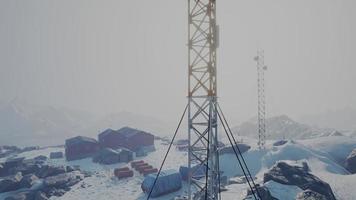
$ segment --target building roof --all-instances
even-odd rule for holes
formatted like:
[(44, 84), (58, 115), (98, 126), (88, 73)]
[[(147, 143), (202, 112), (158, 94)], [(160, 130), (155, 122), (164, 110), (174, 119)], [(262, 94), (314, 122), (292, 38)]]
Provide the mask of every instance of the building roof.
[(99, 137), (101, 137), (111, 134), (117, 134), (118, 132), (114, 130), (109, 128), (110, 129), (106, 129), (106, 130), (99, 134)]
[(82, 143), (91, 143), (96, 144), (98, 143), (96, 139), (95, 141), (95, 139), (83, 136), (76, 136), (78, 137), (74, 137), (66, 140), (65, 143), (68, 147), (69, 146)]
[(116, 131), (120, 134), (127, 138), (129, 138), (138, 134), (147, 134), (152, 135), (152, 134), (136, 129), (128, 127), (124, 127)]
[(153, 135), (144, 131), (136, 129), (129, 127), (126, 126), (118, 130), (108, 129), (99, 134), (99, 138), (106, 137), (108, 135), (119, 135), (128, 139), (138, 134), (150, 135), (154, 136)]
[(105, 149), (101, 149), (99, 152), (99, 154), (104, 155), (120, 154), (119, 153), (119, 151), (109, 148), (103, 148)]
[(100, 155), (118, 155), (122, 153), (131, 153), (133, 152), (125, 148), (114, 149), (110, 148), (103, 148), (105, 149), (101, 149), (99, 152)]

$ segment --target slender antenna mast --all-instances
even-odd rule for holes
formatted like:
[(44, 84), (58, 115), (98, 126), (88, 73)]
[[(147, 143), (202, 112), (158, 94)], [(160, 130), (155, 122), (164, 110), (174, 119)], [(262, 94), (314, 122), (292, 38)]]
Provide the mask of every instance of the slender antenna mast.
[(258, 136), (259, 142), (258, 140), (258, 145), (260, 149), (263, 149), (265, 145), (266, 135), (266, 115), (265, 88), (265, 84), (264, 73), (267, 69), (267, 66), (265, 66), (264, 61), (264, 51), (259, 51), (258, 50), (257, 55), (254, 59), (257, 63), (257, 77), (258, 97)]
[[(219, 170), (217, 128), (217, 110), (215, 106), (217, 101), (216, 60), (216, 51), (218, 44), (218, 28), (216, 24), (216, 0), (188, 0), (188, 61), (189, 65), (188, 86), (188, 135), (189, 143), (188, 166), (191, 171), (189, 179), (188, 200), (194, 199), (219, 200)], [(202, 171), (202, 167), (206, 170), (206, 175), (204, 180), (192, 176), (194, 169)]]

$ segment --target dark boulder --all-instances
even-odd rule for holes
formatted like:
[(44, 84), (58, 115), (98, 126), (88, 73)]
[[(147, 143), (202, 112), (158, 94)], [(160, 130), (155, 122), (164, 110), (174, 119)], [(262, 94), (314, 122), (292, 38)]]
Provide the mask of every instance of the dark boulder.
[(19, 172), (21, 172), (23, 176), (24, 175), (33, 174), (37, 172), (41, 167), (41, 164), (37, 163), (35, 160), (31, 159), (29, 160), (24, 160), (22, 164), (22, 165), (17, 166), (9, 170), (9, 171), (11, 174), (15, 174)]
[(274, 141), (273, 146), (281, 146), (287, 143), (289, 141), (285, 140), (280, 140), (275, 142)]
[(18, 170), (24, 166), (24, 157), (19, 157), (21, 158), (10, 158), (5, 161), (2, 165), (3, 166), (1, 171), (0, 172), (0, 177), (5, 177), (11, 175), (13, 175), (19, 172), (21, 172), (21, 170)]
[(64, 173), (66, 172), (66, 168), (65, 170), (64, 166), (55, 166), (45, 165), (41, 167), (36, 174), (39, 178), (43, 178), (51, 176), (53, 176)]
[(30, 151), (39, 150), (39, 146), (29, 146), (31, 147), (26, 147), (21, 150), (21, 152), (25, 152)]
[(50, 155), (50, 159), (59, 159), (64, 157), (64, 156), (63, 152), (51, 152)]
[(18, 194), (15, 194), (5, 198), (5, 200), (28, 200), (28, 197), (27, 199), (26, 194), (22, 193)]
[(346, 167), (350, 172), (354, 174), (355, 172), (356, 174), (356, 149), (354, 149), (349, 155), (346, 160)]
[(74, 171), (82, 171), (80, 169), (80, 165), (72, 165), (74, 166), (70, 166), (76, 170)]
[[(255, 189), (254, 187), (253, 190), (254, 194), (255, 192), (256, 197), (260, 197), (260, 199), (265, 200), (278, 200), (277, 198), (273, 197), (267, 187), (263, 186), (261, 186), (257, 184)], [(253, 195), (252, 191), (249, 189), (247, 193), (247, 197), (248, 196), (252, 197)], [(257, 187), (257, 192), (256, 190)]]
[(4, 158), (11, 155), (18, 153), (22, 152), (21, 151), (21, 149), (15, 146), (1, 146), (0, 149), (0, 158)]
[(189, 140), (187, 139), (182, 139), (178, 140), (176, 143), (175, 141), (175, 145), (188, 145), (189, 144)]
[(7, 171), (11, 169), (16, 167), (24, 165), (23, 164), (23, 162), (25, 158), (23, 157), (19, 157), (21, 158), (10, 158), (5, 161), (5, 163), (3, 163), (4, 170)]
[[(251, 147), (249, 145), (241, 143), (240, 143), (236, 145), (234, 145), (235, 149), (235, 150), (238, 154), (240, 152), (238, 151), (239, 149), (241, 153), (244, 153), (248, 151)], [(233, 154), (235, 153), (233, 147), (230, 145), (231, 146), (227, 146), (220, 149), (219, 152), (221, 155), (226, 154)], [(236, 148), (237, 147), (239, 148)]]
[(335, 197), (333, 193), (329, 184), (321, 180), (317, 177), (313, 175), (308, 172), (309, 167), (303, 166), (304, 167), (295, 166), (291, 166), (284, 162), (279, 162), (268, 172), (264, 174), (264, 182), (272, 181), (271, 180), (281, 184), (290, 185), (295, 185), (304, 190), (310, 190), (325, 196), (326, 197), (331, 200), (335, 200)]
[(35, 156), (34, 160), (39, 161), (46, 161), (48, 158), (46, 156), (40, 155), (36, 157)]
[(34, 198), (34, 192), (32, 191), (23, 191), (21, 192), (20, 192), (13, 194), (10, 196), (4, 199), (7, 200), (33, 200)]
[(78, 170), (74, 167), (72, 166), (71, 166), (66, 166), (66, 172), (70, 172)]
[(48, 200), (48, 198), (46, 194), (41, 191), (38, 191), (35, 196), (35, 199), (33, 200)]
[(54, 176), (48, 177), (44, 179), (44, 187), (47, 188), (53, 188), (64, 189), (70, 187), (83, 180), (84, 176), (78, 171), (72, 171), (74, 172), (65, 173)]
[(0, 163), (0, 178), (4, 172), (4, 165), (3, 167), (2, 163)]
[(46, 193), (50, 196), (55, 196), (59, 197), (64, 195), (67, 191), (63, 189), (53, 188), (52, 188)]
[(20, 183), (22, 189), (23, 188), (31, 188), (38, 179), (39, 178), (35, 175), (33, 174), (29, 174), (24, 176), (23, 177)]
[(45, 178), (43, 182), (43, 186), (42, 190), (48, 197), (55, 196), (61, 196), (71, 189), (71, 187), (79, 182), (84, 179), (84, 175), (80, 173), (82, 172), (76, 171), (72, 171), (74, 172), (65, 173)]
[(296, 200), (328, 200), (331, 199), (327, 197), (314, 191), (310, 190), (306, 190), (302, 192), (297, 195)]
[(13, 191), (19, 189), (21, 187), (20, 184), (21, 181), (23, 177), (21, 173), (17, 173), (16, 175), (13, 175), (2, 178), (0, 178), (0, 193), (4, 192)]
[(0, 158), (3, 158), (7, 156), (9, 154), (6, 152), (2, 152), (4, 153), (0, 152)]
[(329, 135), (332, 136), (345, 136), (343, 134), (338, 131), (334, 131)]
[(17, 193), (19, 194), (14, 194), (10, 196), (5, 198), (5, 200), (29, 200), (29, 197), (28, 199), (25, 193)]
[(13, 146), (5, 145), (1, 147), (5, 150), (19, 152), (17, 151), (21, 151), (21, 149), (15, 146)]
[(27, 190), (23, 191), (17, 192), (11, 195), (4, 199), (7, 200), (48, 200), (48, 197), (41, 191), (30, 190)]

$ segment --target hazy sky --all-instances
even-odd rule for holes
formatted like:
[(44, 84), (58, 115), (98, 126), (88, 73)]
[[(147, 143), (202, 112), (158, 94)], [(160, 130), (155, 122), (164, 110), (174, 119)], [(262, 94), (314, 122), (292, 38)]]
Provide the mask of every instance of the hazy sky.
[[(0, 101), (8, 101), (16, 97), (37, 104), (71, 107), (103, 114), (124, 110), (152, 116), (171, 121), (177, 119), (186, 103), (187, 77), (187, 0), (4, 0), (0, 0)], [(266, 74), (267, 110), (269, 116), (283, 113), (296, 117), (306, 114), (347, 107), (356, 107), (356, 67), (355, 63), (356, 35), (356, 0), (272, 0), (268, 1), (254, 0), (217, 0), (218, 22), (220, 26), (220, 47), (218, 51), (218, 82), (220, 102), (228, 117), (236, 121), (253, 117), (256, 112), (256, 68), (253, 59), (258, 49), (265, 49), (265, 61), (269, 68)]]

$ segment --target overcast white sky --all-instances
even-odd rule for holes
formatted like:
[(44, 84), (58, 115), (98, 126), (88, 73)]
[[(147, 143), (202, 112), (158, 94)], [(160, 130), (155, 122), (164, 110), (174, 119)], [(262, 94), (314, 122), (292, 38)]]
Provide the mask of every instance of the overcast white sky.
[[(0, 101), (8, 101), (16, 97), (37, 104), (71, 107), (103, 114), (124, 110), (152, 116), (171, 121), (177, 119), (186, 103), (187, 77), (187, 0), (0, 0)], [(356, 107), (356, 67), (355, 63), (356, 33), (356, 0), (272, 0), (268, 1), (252, 0), (218, 0), (218, 22), (220, 26), (220, 47), (218, 53), (218, 82), (220, 101), (228, 117), (235, 121), (247, 119), (256, 114), (256, 70), (253, 58), (258, 49), (265, 49), (265, 62), (270, 67), (266, 75), (268, 115), (285, 114), (295, 117), (306, 114), (347, 107)]]

